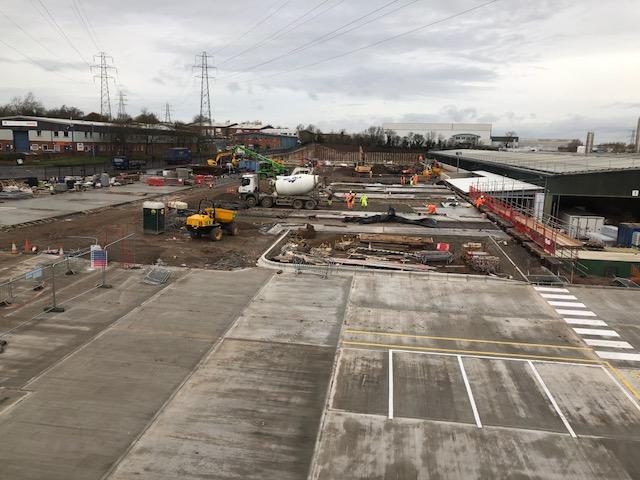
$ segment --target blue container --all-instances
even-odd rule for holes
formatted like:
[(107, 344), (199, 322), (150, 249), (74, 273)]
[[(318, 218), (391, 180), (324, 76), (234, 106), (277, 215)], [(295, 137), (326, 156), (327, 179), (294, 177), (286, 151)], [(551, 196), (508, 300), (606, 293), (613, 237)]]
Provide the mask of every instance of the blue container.
[(632, 240), (634, 232), (640, 232), (640, 223), (620, 223), (618, 229), (617, 245), (627, 247), (632, 247)]
[(245, 171), (250, 171), (254, 172), (258, 170), (258, 160), (244, 159), (239, 161), (239, 169)]

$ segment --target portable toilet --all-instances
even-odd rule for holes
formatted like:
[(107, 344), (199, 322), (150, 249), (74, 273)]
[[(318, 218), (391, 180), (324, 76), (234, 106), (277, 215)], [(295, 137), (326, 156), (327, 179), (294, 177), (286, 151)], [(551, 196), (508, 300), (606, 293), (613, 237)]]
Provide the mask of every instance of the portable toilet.
[(143, 203), (143, 234), (160, 234), (165, 232), (165, 207), (164, 203), (155, 201), (147, 201)]

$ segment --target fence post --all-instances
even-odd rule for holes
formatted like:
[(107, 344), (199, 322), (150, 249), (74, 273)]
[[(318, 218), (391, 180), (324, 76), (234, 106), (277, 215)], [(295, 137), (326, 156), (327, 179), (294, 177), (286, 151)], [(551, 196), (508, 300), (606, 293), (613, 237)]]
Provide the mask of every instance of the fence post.
[(64, 307), (57, 306), (56, 299), (55, 273), (55, 263), (51, 265), (51, 277), (52, 305), (44, 308), (44, 311), (47, 312), (60, 313), (65, 311)]

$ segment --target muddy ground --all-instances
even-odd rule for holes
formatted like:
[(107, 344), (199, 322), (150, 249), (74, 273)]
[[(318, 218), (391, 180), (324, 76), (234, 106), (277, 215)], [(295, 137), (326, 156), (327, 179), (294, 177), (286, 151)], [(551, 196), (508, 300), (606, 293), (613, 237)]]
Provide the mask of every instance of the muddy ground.
[[(157, 235), (144, 235), (142, 225), (142, 203), (145, 199), (138, 202), (104, 209), (90, 214), (77, 214), (59, 218), (46, 223), (0, 232), (0, 248), (5, 254), (0, 256), (0, 265), (10, 265), (26, 255), (7, 255), (14, 241), (21, 252), (26, 239), (41, 250), (62, 247), (67, 252), (86, 248), (93, 242), (91, 238), (71, 238), (76, 237), (95, 237), (102, 246), (134, 232), (135, 236), (110, 248), (110, 259), (124, 263), (141, 264), (163, 263), (174, 266), (186, 266), (199, 268), (228, 269), (252, 266), (265, 249), (275, 240), (273, 236), (263, 235), (258, 231), (261, 221), (244, 220), (240, 210), (238, 222), (241, 231), (238, 236), (224, 236), (220, 243), (207, 240), (192, 240), (184, 228), (179, 228), (185, 219), (168, 213), (166, 220), (166, 233)], [(161, 197), (160, 201), (179, 200), (187, 202), (190, 208), (196, 208), (200, 199), (211, 198), (217, 202), (229, 203), (237, 200), (237, 195), (231, 191), (238, 186), (229, 184), (212, 190), (197, 188)]]

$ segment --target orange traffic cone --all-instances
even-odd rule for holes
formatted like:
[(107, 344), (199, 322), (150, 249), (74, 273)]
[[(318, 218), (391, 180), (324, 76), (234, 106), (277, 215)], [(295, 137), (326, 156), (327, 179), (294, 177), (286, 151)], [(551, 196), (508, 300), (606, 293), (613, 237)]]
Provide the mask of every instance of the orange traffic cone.
[(15, 242), (12, 243), (11, 253), (14, 254), (18, 254), (18, 250), (16, 246)]
[(30, 243), (28, 239), (25, 239), (23, 251), (25, 252), (23, 253), (31, 253), (31, 247)]

